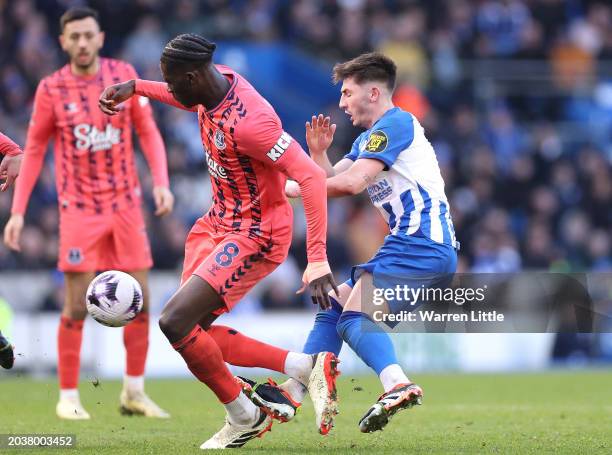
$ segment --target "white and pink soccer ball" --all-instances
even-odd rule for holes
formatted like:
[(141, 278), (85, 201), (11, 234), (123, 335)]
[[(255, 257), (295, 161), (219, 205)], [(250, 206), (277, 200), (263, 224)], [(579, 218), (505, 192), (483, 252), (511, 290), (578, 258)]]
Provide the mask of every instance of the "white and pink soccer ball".
[(86, 305), (89, 313), (97, 322), (110, 327), (121, 327), (133, 320), (142, 309), (143, 305), (143, 297), (141, 287), (137, 280), (130, 275), (120, 271), (111, 270), (102, 273), (94, 278), (87, 289), (86, 298)]

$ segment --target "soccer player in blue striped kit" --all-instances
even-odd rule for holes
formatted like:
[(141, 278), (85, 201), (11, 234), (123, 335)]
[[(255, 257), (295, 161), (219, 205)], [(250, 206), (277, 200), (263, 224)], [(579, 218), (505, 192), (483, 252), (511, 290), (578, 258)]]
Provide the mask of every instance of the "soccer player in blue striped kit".
[[(367, 189), (371, 200), (388, 223), (390, 231), (381, 247), (370, 261), (353, 267), (350, 279), (340, 286), (340, 297), (332, 295), (332, 308), (320, 310), (304, 347), (305, 354), (328, 351), (338, 354), (344, 340), (380, 378), (385, 392), (359, 421), (360, 430), (365, 433), (381, 430), (397, 411), (421, 403), (422, 389), (408, 379), (398, 362), (392, 342), (388, 334), (375, 324), (362, 306), (362, 290), (370, 281), (377, 287), (389, 277), (429, 277), (418, 282), (430, 287), (446, 286), (456, 269), (458, 244), (456, 240), (443, 181), (434, 151), (417, 119), (411, 114), (393, 105), (392, 98), (396, 75), (396, 66), (392, 60), (381, 54), (367, 53), (333, 67), (334, 83), (343, 82), (339, 107), (349, 115), (353, 124), (367, 129), (354, 142), (350, 153), (333, 166), (326, 155), (336, 128), (329, 118), (319, 115), (306, 124), (306, 136), (312, 158), (328, 173), (327, 185), (328, 197), (355, 195)], [(290, 419), (306, 393), (301, 383), (291, 379), (280, 385), (261, 384), (256, 387), (253, 397), (274, 410), (280, 407), (286, 410), (285, 418)], [(286, 190), (290, 197), (299, 197), (299, 188), (289, 181)]]

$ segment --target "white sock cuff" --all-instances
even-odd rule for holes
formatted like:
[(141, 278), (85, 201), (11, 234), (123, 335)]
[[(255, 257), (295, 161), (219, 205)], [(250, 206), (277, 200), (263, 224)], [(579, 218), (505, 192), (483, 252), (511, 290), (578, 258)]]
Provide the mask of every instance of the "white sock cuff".
[(384, 368), (381, 372), (379, 376), (385, 392), (387, 392), (392, 389), (396, 386), (400, 384), (409, 383), (410, 381), (403, 371), (399, 364), (391, 364)]
[(308, 354), (293, 352), (290, 351), (287, 355), (285, 362), (284, 369), (285, 374), (295, 379), (303, 384), (308, 384), (308, 379), (312, 370), (312, 356)]
[(60, 389), (60, 400), (70, 400), (79, 399), (79, 393), (78, 389), (74, 388), (76, 389)]
[(130, 390), (144, 390), (144, 376), (135, 376), (125, 375), (124, 378), (124, 387), (128, 388)]

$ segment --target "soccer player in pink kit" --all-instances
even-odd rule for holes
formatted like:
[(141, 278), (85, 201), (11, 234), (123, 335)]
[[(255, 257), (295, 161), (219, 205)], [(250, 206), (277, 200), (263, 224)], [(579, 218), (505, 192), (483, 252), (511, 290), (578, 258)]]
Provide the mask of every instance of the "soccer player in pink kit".
[(140, 283), (144, 292), (144, 310), (124, 328), (123, 337), (126, 350), (126, 373), (120, 400), (122, 413), (165, 418), (169, 415), (153, 402), (144, 392), (144, 375), (148, 345), (148, 294), (147, 277), (152, 261), (141, 205), (141, 190), (136, 167), (132, 136), (134, 126), (153, 176), (156, 214), (163, 215), (172, 209), (173, 196), (169, 191), (165, 149), (147, 98), (136, 98), (124, 107), (119, 115), (111, 119), (99, 112), (97, 105), (99, 94), (105, 85), (137, 75), (134, 68), (126, 62), (99, 57), (99, 53), (104, 41), (104, 33), (100, 30), (96, 11), (88, 8), (71, 8), (60, 19), (60, 44), (70, 58), (69, 63), (39, 82), (34, 101), (34, 107), (27, 135), (21, 174), (17, 181), (10, 218), (4, 230), (4, 241), (11, 249), (18, 250), (28, 200), (42, 168), (49, 139), (54, 138), (55, 170), (60, 222), (58, 268), (65, 274), (66, 296), (57, 336), (60, 397), (56, 407), (56, 415), (61, 419), (80, 420), (91, 418), (80, 402), (78, 387), (83, 324), (87, 313), (85, 302), (86, 290), (96, 271), (115, 269), (131, 273)]
[(118, 113), (121, 103), (136, 95), (146, 96), (183, 109), (197, 111), (201, 135), (213, 189), (213, 204), (210, 210), (196, 222), (186, 241), (184, 268), (179, 289), (166, 305), (159, 323), (161, 329), (195, 376), (209, 387), (225, 406), (228, 416), (225, 426), (200, 447), (204, 449), (240, 447), (251, 439), (264, 433), (272, 424), (271, 418), (251, 402), (225, 364), (263, 367), (288, 374), (306, 386), (312, 398), (320, 432), (325, 435), (332, 426), (336, 408), (335, 381), (337, 360), (331, 352), (312, 355), (290, 352), (251, 339), (230, 328), (211, 324), (221, 314), (228, 311), (259, 281), (275, 269), (287, 257), (292, 231), (292, 209), (283, 191), (287, 176), (299, 182), (308, 225), (307, 234), (308, 266), (304, 274), (304, 288), (309, 285), (316, 301), (324, 308), (330, 305), (328, 291), (336, 288), (326, 257), (326, 211), (325, 172), (314, 163), (291, 136), (284, 132), (280, 121), (270, 104), (240, 75), (228, 67), (213, 64), (212, 58), (216, 45), (197, 35), (178, 35), (165, 46), (161, 59), (161, 72), (166, 83), (133, 80), (109, 87), (100, 96), (100, 109), (111, 115)]
[[(5, 180), (0, 187), (0, 191), (4, 192), (14, 183), (19, 173), (22, 159), (22, 151), (19, 146), (4, 134), (0, 133), (0, 155), (4, 155), (0, 165), (0, 178)], [(0, 331), (0, 366), (6, 369), (12, 368), (14, 361), (13, 347)]]

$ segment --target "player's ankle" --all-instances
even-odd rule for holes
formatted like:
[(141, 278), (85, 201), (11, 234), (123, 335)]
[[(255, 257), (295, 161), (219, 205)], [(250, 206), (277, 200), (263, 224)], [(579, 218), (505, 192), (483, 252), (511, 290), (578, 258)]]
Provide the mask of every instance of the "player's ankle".
[(260, 411), (258, 407), (254, 405), (246, 395), (241, 391), (236, 399), (224, 405), (228, 414), (228, 420), (235, 425), (247, 425), (256, 422), (260, 415)]
[(123, 389), (129, 393), (142, 392), (144, 391), (144, 375), (139, 376), (135, 376), (125, 375), (123, 383)]
[(401, 384), (406, 384), (411, 383), (410, 379), (406, 376), (402, 369), (400, 365), (396, 364), (391, 364), (386, 367), (380, 372), (379, 377), (383, 386), (385, 392), (389, 391)]
[(72, 388), (70, 389), (60, 389), (60, 392), (59, 397), (60, 401), (68, 400), (69, 401), (77, 401), (80, 399), (79, 392), (77, 388)]
[(307, 384), (311, 372), (313, 367), (313, 363), (312, 356), (308, 354), (289, 352), (286, 358), (284, 372), (291, 377), (302, 384)]
[(278, 386), (288, 395), (291, 400), (295, 403), (301, 404), (303, 401), (307, 393), (307, 389), (305, 385), (295, 379), (291, 378)]

